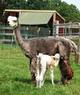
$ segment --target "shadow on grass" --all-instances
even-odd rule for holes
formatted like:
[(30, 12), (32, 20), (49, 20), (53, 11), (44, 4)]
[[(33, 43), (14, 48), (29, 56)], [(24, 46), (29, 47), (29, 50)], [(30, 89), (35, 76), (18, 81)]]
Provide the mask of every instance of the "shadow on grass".
[(29, 79), (20, 78), (16, 77), (15, 80), (16, 81), (18, 81), (24, 83), (31, 84), (31, 80)]
[[(29, 85), (33, 84), (31, 80), (32, 79), (28, 79), (20, 78), (16, 77), (15, 80), (16, 81), (24, 83), (31, 84)], [(58, 85), (60, 84), (61, 85), (62, 84), (60, 80), (54, 80), (54, 83)], [(46, 79), (45, 82), (45, 83), (49, 84), (53, 84), (51, 82), (51, 80)], [(34, 85), (35, 87), (35, 84)]]
[[(62, 84), (60, 80), (54, 80), (54, 83), (57, 84)], [(47, 80), (49, 79), (45, 80), (46, 83), (52, 84), (51, 80)]]

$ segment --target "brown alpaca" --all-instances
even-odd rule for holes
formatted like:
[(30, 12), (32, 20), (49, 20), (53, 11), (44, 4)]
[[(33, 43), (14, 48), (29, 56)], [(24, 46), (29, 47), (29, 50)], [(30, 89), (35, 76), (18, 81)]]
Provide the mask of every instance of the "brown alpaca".
[[(38, 53), (42, 53), (50, 55), (53, 55), (57, 53), (60, 53), (61, 59), (59, 65), (61, 71), (62, 77), (62, 83), (65, 83), (65, 80), (68, 81), (71, 79), (72, 79), (73, 75), (71, 75), (72, 73), (73, 72), (71, 68), (70, 69), (69, 58), (70, 52), (73, 47), (74, 49), (74, 46), (71, 46), (71, 42), (64, 38), (57, 37), (57, 38), (50, 37), (44, 38), (39, 38), (27, 39), (25, 42), (21, 36), (20, 31), (20, 27), (18, 23), (17, 25), (17, 19), (14, 17), (9, 17), (8, 20), (10, 25), (16, 28), (14, 30), (16, 38), (18, 43), (24, 52), (25, 55), (29, 58), (30, 58), (30, 68), (32, 80), (34, 83), (35, 81), (36, 65), (36, 56)], [(71, 72), (71, 73), (68, 73), (68, 70)], [(65, 61), (66, 61), (66, 64), (68, 65), (65, 65)], [(15, 23), (14, 21), (15, 19)], [(65, 69), (64, 67), (65, 66)], [(69, 66), (69, 69), (68, 68)]]

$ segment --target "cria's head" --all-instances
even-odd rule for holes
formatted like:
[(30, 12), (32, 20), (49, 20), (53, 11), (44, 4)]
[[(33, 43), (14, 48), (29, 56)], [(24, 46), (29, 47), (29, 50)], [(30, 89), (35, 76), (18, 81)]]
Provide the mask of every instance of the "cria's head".
[(55, 58), (60, 59), (60, 55), (61, 54), (57, 53), (55, 54)]

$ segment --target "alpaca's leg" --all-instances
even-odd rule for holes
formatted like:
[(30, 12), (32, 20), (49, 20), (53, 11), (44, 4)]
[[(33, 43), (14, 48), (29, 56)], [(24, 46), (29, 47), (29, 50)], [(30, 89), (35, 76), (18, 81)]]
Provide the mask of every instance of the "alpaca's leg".
[(42, 82), (43, 78), (41, 76), (37, 76), (36, 81), (36, 86), (37, 88), (41, 88), (42, 86)]
[(54, 78), (53, 69), (50, 70), (50, 75), (53, 86), (54, 84)]
[(43, 85), (42, 81), (43, 83), (43, 77), (42, 73), (39, 77), (39, 87), (40, 89)]
[(39, 76), (40, 78), (39, 73), (39, 68), (37, 68), (36, 79), (36, 83), (37, 89), (39, 86)]
[(67, 80), (66, 77), (65, 79), (63, 75), (61, 79), (62, 84), (67, 84)]
[(44, 84), (44, 78), (41, 84), (42, 87)]
[(43, 76), (40, 76), (39, 81), (39, 88), (40, 88), (44, 85), (44, 81)]
[(36, 82), (36, 87), (39, 88), (40, 84), (40, 80), (38, 79)]
[(36, 76), (36, 86), (38, 89), (39, 85), (39, 76)]
[(36, 86), (38, 89), (38, 80), (36, 80)]
[(36, 75), (35, 77), (36, 73), (36, 58), (33, 58), (31, 61), (30, 67), (31, 75), (31, 79), (34, 84), (36, 84)]
[(39, 88), (41, 88), (42, 84), (41, 80), (39, 80)]
[(39, 78), (40, 82), (40, 86), (41, 88), (44, 84), (44, 76), (46, 71), (46, 67), (42, 68), (41, 67), (40, 79)]

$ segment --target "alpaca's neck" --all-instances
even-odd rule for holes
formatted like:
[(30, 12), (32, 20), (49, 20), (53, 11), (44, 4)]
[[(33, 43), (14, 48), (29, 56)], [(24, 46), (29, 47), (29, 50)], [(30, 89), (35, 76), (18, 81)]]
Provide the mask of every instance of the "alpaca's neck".
[(26, 41), (24, 41), (20, 32), (20, 26), (18, 26), (15, 30), (15, 34), (17, 42), (24, 51), (26, 54), (26, 55), (30, 57), (30, 50), (29, 41), (24, 42)]
[(16, 27), (15, 31), (14, 29), (15, 33), (16, 39), (19, 45), (25, 44), (24, 43), (24, 42), (20, 32), (20, 26)]

